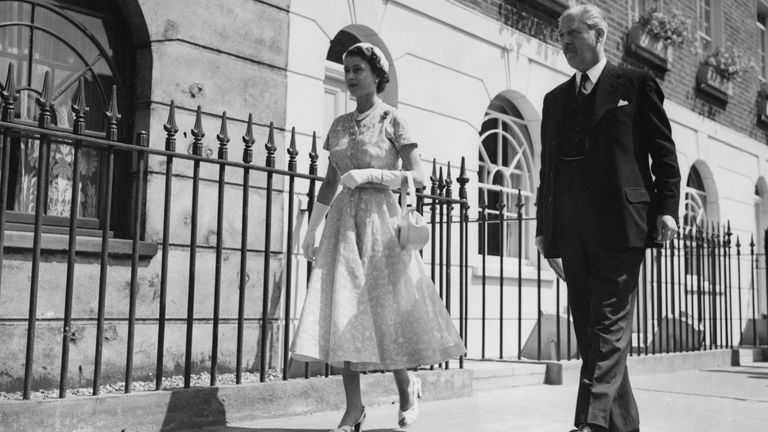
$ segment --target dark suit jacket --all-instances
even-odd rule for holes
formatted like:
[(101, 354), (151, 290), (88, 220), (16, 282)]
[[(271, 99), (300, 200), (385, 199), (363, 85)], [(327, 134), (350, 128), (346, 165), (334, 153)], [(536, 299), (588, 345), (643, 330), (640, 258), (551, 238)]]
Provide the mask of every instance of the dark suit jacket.
[[(586, 182), (596, 225), (599, 232), (598, 245), (607, 250), (620, 250), (632, 247), (654, 247), (653, 238), (657, 214), (670, 215), (677, 220), (680, 189), (680, 177), (675, 147), (668, 118), (662, 106), (664, 95), (658, 83), (649, 72), (618, 67), (608, 63), (599, 78), (595, 90), (595, 106), (588, 125), (589, 131), (585, 150)], [(537, 236), (544, 236), (544, 255), (549, 258), (559, 257), (554, 228), (555, 197), (553, 189), (557, 175), (558, 147), (562, 138), (561, 127), (565, 114), (565, 102), (576, 89), (575, 76), (545, 95), (541, 128), (542, 144), (540, 180), (537, 201)]]

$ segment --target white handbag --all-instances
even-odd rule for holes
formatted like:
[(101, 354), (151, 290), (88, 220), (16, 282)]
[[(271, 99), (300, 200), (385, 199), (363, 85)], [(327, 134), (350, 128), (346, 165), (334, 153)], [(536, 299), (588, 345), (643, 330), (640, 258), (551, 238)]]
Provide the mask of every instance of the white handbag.
[(409, 171), (405, 171), (407, 182), (407, 188), (401, 188), (400, 193), (400, 201), (401, 213), (398, 225), (398, 238), (401, 248), (405, 250), (419, 250), (423, 248), (429, 240), (429, 228), (424, 218), (416, 209), (416, 192), (412, 176)]

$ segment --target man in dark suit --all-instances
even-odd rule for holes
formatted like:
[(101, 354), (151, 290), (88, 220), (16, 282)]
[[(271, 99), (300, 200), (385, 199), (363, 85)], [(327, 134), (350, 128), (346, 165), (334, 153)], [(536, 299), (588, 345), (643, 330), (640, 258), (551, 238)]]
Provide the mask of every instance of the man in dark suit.
[(575, 76), (545, 95), (541, 128), (542, 140), (540, 183), (537, 204), (537, 246), (546, 258), (562, 258), (569, 299), (582, 363), (574, 424), (578, 431), (630, 432), (639, 430), (639, 419), (626, 368), (626, 359), (630, 345), (637, 281), (646, 247), (658, 246), (674, 237), (677, 231), (680, 179), (675, 147), (668, 118), (663, 108), (663, 93), (654, 77), (647, 72), (618, 67), (606, 62), (604, 51), (608, 27), (601, 10), (591, 4), (570, 7), (560, 18), (559, 37), (567, 61), (576, 71)]

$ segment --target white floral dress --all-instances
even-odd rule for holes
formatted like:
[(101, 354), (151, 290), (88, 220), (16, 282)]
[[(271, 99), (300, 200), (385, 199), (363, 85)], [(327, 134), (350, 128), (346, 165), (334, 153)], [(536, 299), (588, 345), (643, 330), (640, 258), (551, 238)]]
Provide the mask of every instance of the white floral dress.
[[(355, 370), (389, 370), (436, 364), (465, 353), (464, 345), (439, 297), (419, 253), (402, 251), (395, 232), (400, 210), (393, 193), (387, 189), (360, 187), (352, 190), (346, 188), (332, 201), (319, 245), (314, 268), (309, 280), (306, 298), (291, 349), (294, 359), (302, 361), (323, 361), (339, 367), (347, 360)], [(404, 117), (393, 107), (380, 103), (374, 112), (361, 122), (355, 121), (353, 112), (343, 115), (334, 120), (324, 146), (330, 153), (330, 160), (340, 176), (352, 169), (369, 168), (396, 170), (400, 167), (399, 148), (405, 145), (415, 145)]]

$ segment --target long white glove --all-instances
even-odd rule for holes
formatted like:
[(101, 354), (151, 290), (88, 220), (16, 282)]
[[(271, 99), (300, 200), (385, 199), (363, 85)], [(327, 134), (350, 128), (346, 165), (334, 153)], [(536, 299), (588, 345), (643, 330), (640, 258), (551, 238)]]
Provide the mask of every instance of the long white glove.
[(305, 258), (309, 261), (314, 261), (316, 250), (316, 237), (317, 231), (329, 210), (329, 206), (323, 204), (319, 202), (315, 202), (312, 213), (309, 220), (307, 230), (302, 245), (302, 251)]
[(347, 172), (340, 177), (340, 183), (346, 188), (353, 189), (364, 183), (379, 183), (394, 188), (400, 188), (402, 179), (402, 171), (396, 170), (386, 170), (371, 168), (354, 169)]

